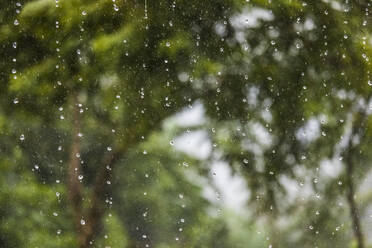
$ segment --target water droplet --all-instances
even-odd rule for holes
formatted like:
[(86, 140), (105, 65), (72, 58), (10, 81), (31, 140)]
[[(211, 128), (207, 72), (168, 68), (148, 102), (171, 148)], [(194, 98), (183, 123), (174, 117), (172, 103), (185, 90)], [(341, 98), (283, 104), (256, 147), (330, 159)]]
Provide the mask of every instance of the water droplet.
[(81, 180), (83, 179), (83, 175), (78, 175), (78, 179)]
[(85, 223), (86, 223), (84, 219), (81, 219), (80, 223), (81, 225), (85, 225)]
[(84, 9), (84, 11), (82, 11), (82, 15), (84, 16), (88, 14), (87, 13)]
[(23, 141), (25, 140), (25, 138), (24, 134), (21, 134), (20, 136), (20, 140)]
[(107, 147), (107, 151), (112, 151), (112, 147), (108, 146), (110, 147)]
[(171, 147), (172, 146), (176, 143), (172, 140), (170, 142)]
[(19, 102), (18, 98), (15, 98), (13, 101), (14, 104), (18, 104)]
[(14, 25), (17, 26), (19, 25), (19, 21), (17, 19), (14, 21)]

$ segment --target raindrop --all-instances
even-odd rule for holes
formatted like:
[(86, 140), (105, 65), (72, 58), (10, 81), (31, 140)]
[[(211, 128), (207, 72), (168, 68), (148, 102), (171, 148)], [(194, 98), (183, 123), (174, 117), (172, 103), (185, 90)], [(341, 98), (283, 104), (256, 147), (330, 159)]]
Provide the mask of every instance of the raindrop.
[(107, 151), (112, 151), (112, 147), (108, 146), (110, 147), (107, 147)]
[(19, 102), (18, 98), (15, 98), (13, 101), (14, 104), (18, 104)]
[(25, 138), (24, 134), (21, 134), (20, 136), (20, 140), (23, 141), (25, 140)]
[(84, 219), (81, 219), (80, 223), (81, 225), (85, 225), (85, 223), (86, 223)]
[(87, 13), (84, 9), (84, 11), (82, 11), (82, 15), (84, 16), (88, 14)]

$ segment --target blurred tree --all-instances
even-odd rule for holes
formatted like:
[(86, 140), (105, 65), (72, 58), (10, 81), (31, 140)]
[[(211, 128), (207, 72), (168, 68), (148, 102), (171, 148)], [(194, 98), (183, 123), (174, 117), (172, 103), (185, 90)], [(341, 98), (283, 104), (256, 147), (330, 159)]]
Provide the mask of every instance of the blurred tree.
[[(216, 22), (227, 18), (235, 8), (233, 1), (194, 2), (184, 1), (176, 3), (172, 1), (151, 2), (143, 1), (70, 1), (36, 0), (2, 2), (0, 35), (1, 33), (1, 108), (2, 124), (1, 131), (4, 138), (0, 154), (4, 159), (13, 160), (12, 150), (17, 149), (21, 160), (16, 165), (17, 171), (23, 171), (36, 164), (40, 183), (50, 185), (56, 180), (65, 182), (79, 247), (88, 247), (98, 236), (102, 228), (102, 220), (105, 213), (105, 202), (110, 201), (109, 189), (115, 165), (123, 163), (123, 159), (154, 131), (158, 129), (164, 119), (192, 102), (196, 94), (185, 78), (188, 72), (199, 65), (194, 61), (201, 56), (212, 61), (223, 59), (215, 47), (224, 43), (215, 32), (210, 32)], [(17, 176), (17, 180), (22, 180), (22, 174)], [(132, 195), (137, 190), (130, 188)]]
[[(33, 0), (29, 1), (1, 1), (0, 21), (0, 74), (0, 160), (3, 182), (10, 187), (2, 190), (0, 198), (2, 224), (0, 242), (6, 246), (21, 246), (23, 238), (12, 219), (22, 221), (24, 206), (43, 204), (43, 213), (56, 205), (48, 199), (54, 191), (67, 196), (70, 208), (64, 212), (66, 198), (58, 205), (66, 218), (72, 218), (75, 232), (69, 227), (71, 223), (60, 223), (66, 231), (61, 237), (61, 247), (77, 244), (79, 248), (105, 244), (101, 230), (122, 230), (123, 236), (112, 234), (129, 247), (152, 245), (162, 247), (175, 246), (168, 241), (177, 237), (181, 247), (235, 247), (239, 241), (228, 238), (226, 221), (212, 218), (203, 212), (208, 204), (200, 195), (200, 189), (186, 180), (181, 168), (173, 166), (187, 158), (177, 156), (173, 150), (167, 151), (170, 142), (155, 136), (164, 120), (197, 101), (201, 102), (206, 110), (208, 129), (215, 148), (210, 161), (225, 160), (237, 172), (245, 177), (251, 193), (250, 207), (266, 217), (272, 247), (300, 245), (309, 247), (330, 237), (336, 223), (344, 216), (344, 209), (332, 209), (343, 194), (349, 206), (353, 232), (358, 248), (365, 248), (358, 203), (355, 198), (361, 178), (369, 172), (371, 132), (370, 104), (371, 100), (370, 57), (371, 49), (368, 1), (232, 0), (202, 1), (144, 1)], [(286, 231), (306, 226), (306, 230), (298, 235), (282, 237), (279, 223), (282, 215), (294, 220)], [(37, 244), (43, 237), (33, 234), (34, 223), (46, 224), (46, 236), (52, 229), (40, 213), (37, 221), (27, 225), (27, 233), (36, 239), (27, 246)], [(299, 195), (292, 200), (291, 186), (293, 182), (316, 198), (303, 200), (304, 204), (298, 204)], [(170, 232), (181, 227), (181, 213), (196, 225), (184, 229), (184, 238)], [(174, 202), (181, 191), (192, 199), (189, 207), (179, 208), (181, 200)], [(339, 172), (333, 167), (331, 176), (323, 175), (325, 161), (342, 166)], [(343, 245), (348, 235), (337, 235), (328, 242), (337, 245)], [(10, 196), (13, 204), (22, 206), (14, 210), (6, 202)], [(110, 217), (106, 211), (113, 203), (115, 214)], [(194, 240), (202, 228), (208, 229), (207, 233)], [(143, 178), (148, 169), (155, 178)], [(320, 213), (314, 218), (311, 213), (318, 207)], [(22, 200), (28, 193), (30, 198), (22, 205)], [(315, 232), (316, 236), (308, 234), (309, 229)], [(45, 191), (45, 200), (39, 195)]]

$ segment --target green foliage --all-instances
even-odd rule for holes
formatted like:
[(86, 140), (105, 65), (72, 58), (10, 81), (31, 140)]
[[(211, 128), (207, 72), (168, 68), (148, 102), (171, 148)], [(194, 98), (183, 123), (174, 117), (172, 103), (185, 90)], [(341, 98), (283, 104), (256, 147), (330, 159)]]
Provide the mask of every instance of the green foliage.
[[(371, 119), (369, 114), (371, 96), (370, 59), (372, 52), (368, 1), (230, 0), (199, 1), (75, 0), (13, 0), (0, 2), (0, 165), (0, 247), (81, 247), (78, 220), (88, 216), (77, 216), (71, 197), (72, 172), (81, 173), (79, 184), (82, 189), (82, 211), (94, 207), (97, 201), (104, 201), (98, 208), (100, 215), (92, 240), (92, 247), (212, 247), (315, 247), (343, 247), (347, 244), (357, 247), (352, 234), (355, 227), (348, 217), (349, 210), (346, 195), (353, 184), (363, 226), (371, 200), (370, 192), (358, 192), (359, 187), (370, 170)], [(212, 214), (217, 206), (202, 196), (204, 185), (192, 175), (197, 174), (213, 186), (210, 167), (214, 162), (227, 162), (234, 174), (245, 179), (250, 196), (247, 208), (251, 218), (240, 218), (240, 213)], [(210, 156), (203, 160), (183, 153), (169, 142), (191, 131), (172, 125), (172, 118), (197, 102), (204, 107), (206, 121), (190, 129), (205, 131), (213, 146)], [(97, 185), (102, 171), (112, 177)], [(119, 156), (112, 164), (106, 164), (105, 157)], [(332, 165), (332, 173), (326, 173), (325, 161)], [(79, 168), (70, 168), (75, 158)], [(354, 175), (346, 172), (351, 163)], [(94, 198), (101, 186), (101, 194)]]

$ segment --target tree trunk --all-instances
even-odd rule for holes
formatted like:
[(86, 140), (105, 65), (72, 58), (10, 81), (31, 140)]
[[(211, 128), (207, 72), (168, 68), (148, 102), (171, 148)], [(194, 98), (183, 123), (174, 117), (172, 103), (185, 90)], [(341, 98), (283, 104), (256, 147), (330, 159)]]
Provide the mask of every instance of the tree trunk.
[(73, 109), (73, 123), (72, 141), (69, 160), (68, 173), (67, 185), (68, 191), (68, 195), (73, 212), (74, 223), (76, 228), (79, 247), (84, 247), (82, 245), (84, 237), (84, 228), (83, 230), (84, 223), (84, 219), (82, 205), (82, 185), (79, 180), (79, 176), (82, 175), (81, 169), (80, 154), (80, 139), (79, 135), (80, 131), (80, 121), (79, 110), (77, 104), (77, 96), (78, 95), (74, 94), (72, 99)]
[(349, 205), (354, 235), (357, 241), (357, 247), (360, 248), (365, 248), (364, 244), (363, 233), (360, 221), (360, 218), (355, 200), (355, 190), (354, 186), (353, 177), (354, 167), (352, 159), (353, 150), (352, 143), (352, 138), (350, 138), (349, 145), (349, 150), (348, 155), (346, 159), (346, 176), (347, 196), (347, 200)]
[(75, 94), (72, 99), (73, 107), (73, 135), (69, 162), (67, 183), (69, 200), (73, 211), (75, 227), (77, 232), (78, 247), (83, 248), (88, 248), (101, 231), (102, 227), (102, 219), (105, 212), (104, 205), (105, 200), (108, 196), (108, 187), (111, 183), (112, 170), (115, 163), (125, 152), (123, 149), (116, 150), (112, 152), (107, 153), (100, 165), (93, 187), (93, 192), (90, 199), (91, 205), (89, 209), (83, 209), (83, 190), (84, 184), (79, 180), (79, 176), (82, 175), (80, 156), (80, 140), (79, 133), (81, 132), (80, 123), (80, 114), (78, 104), (77, 95)]

